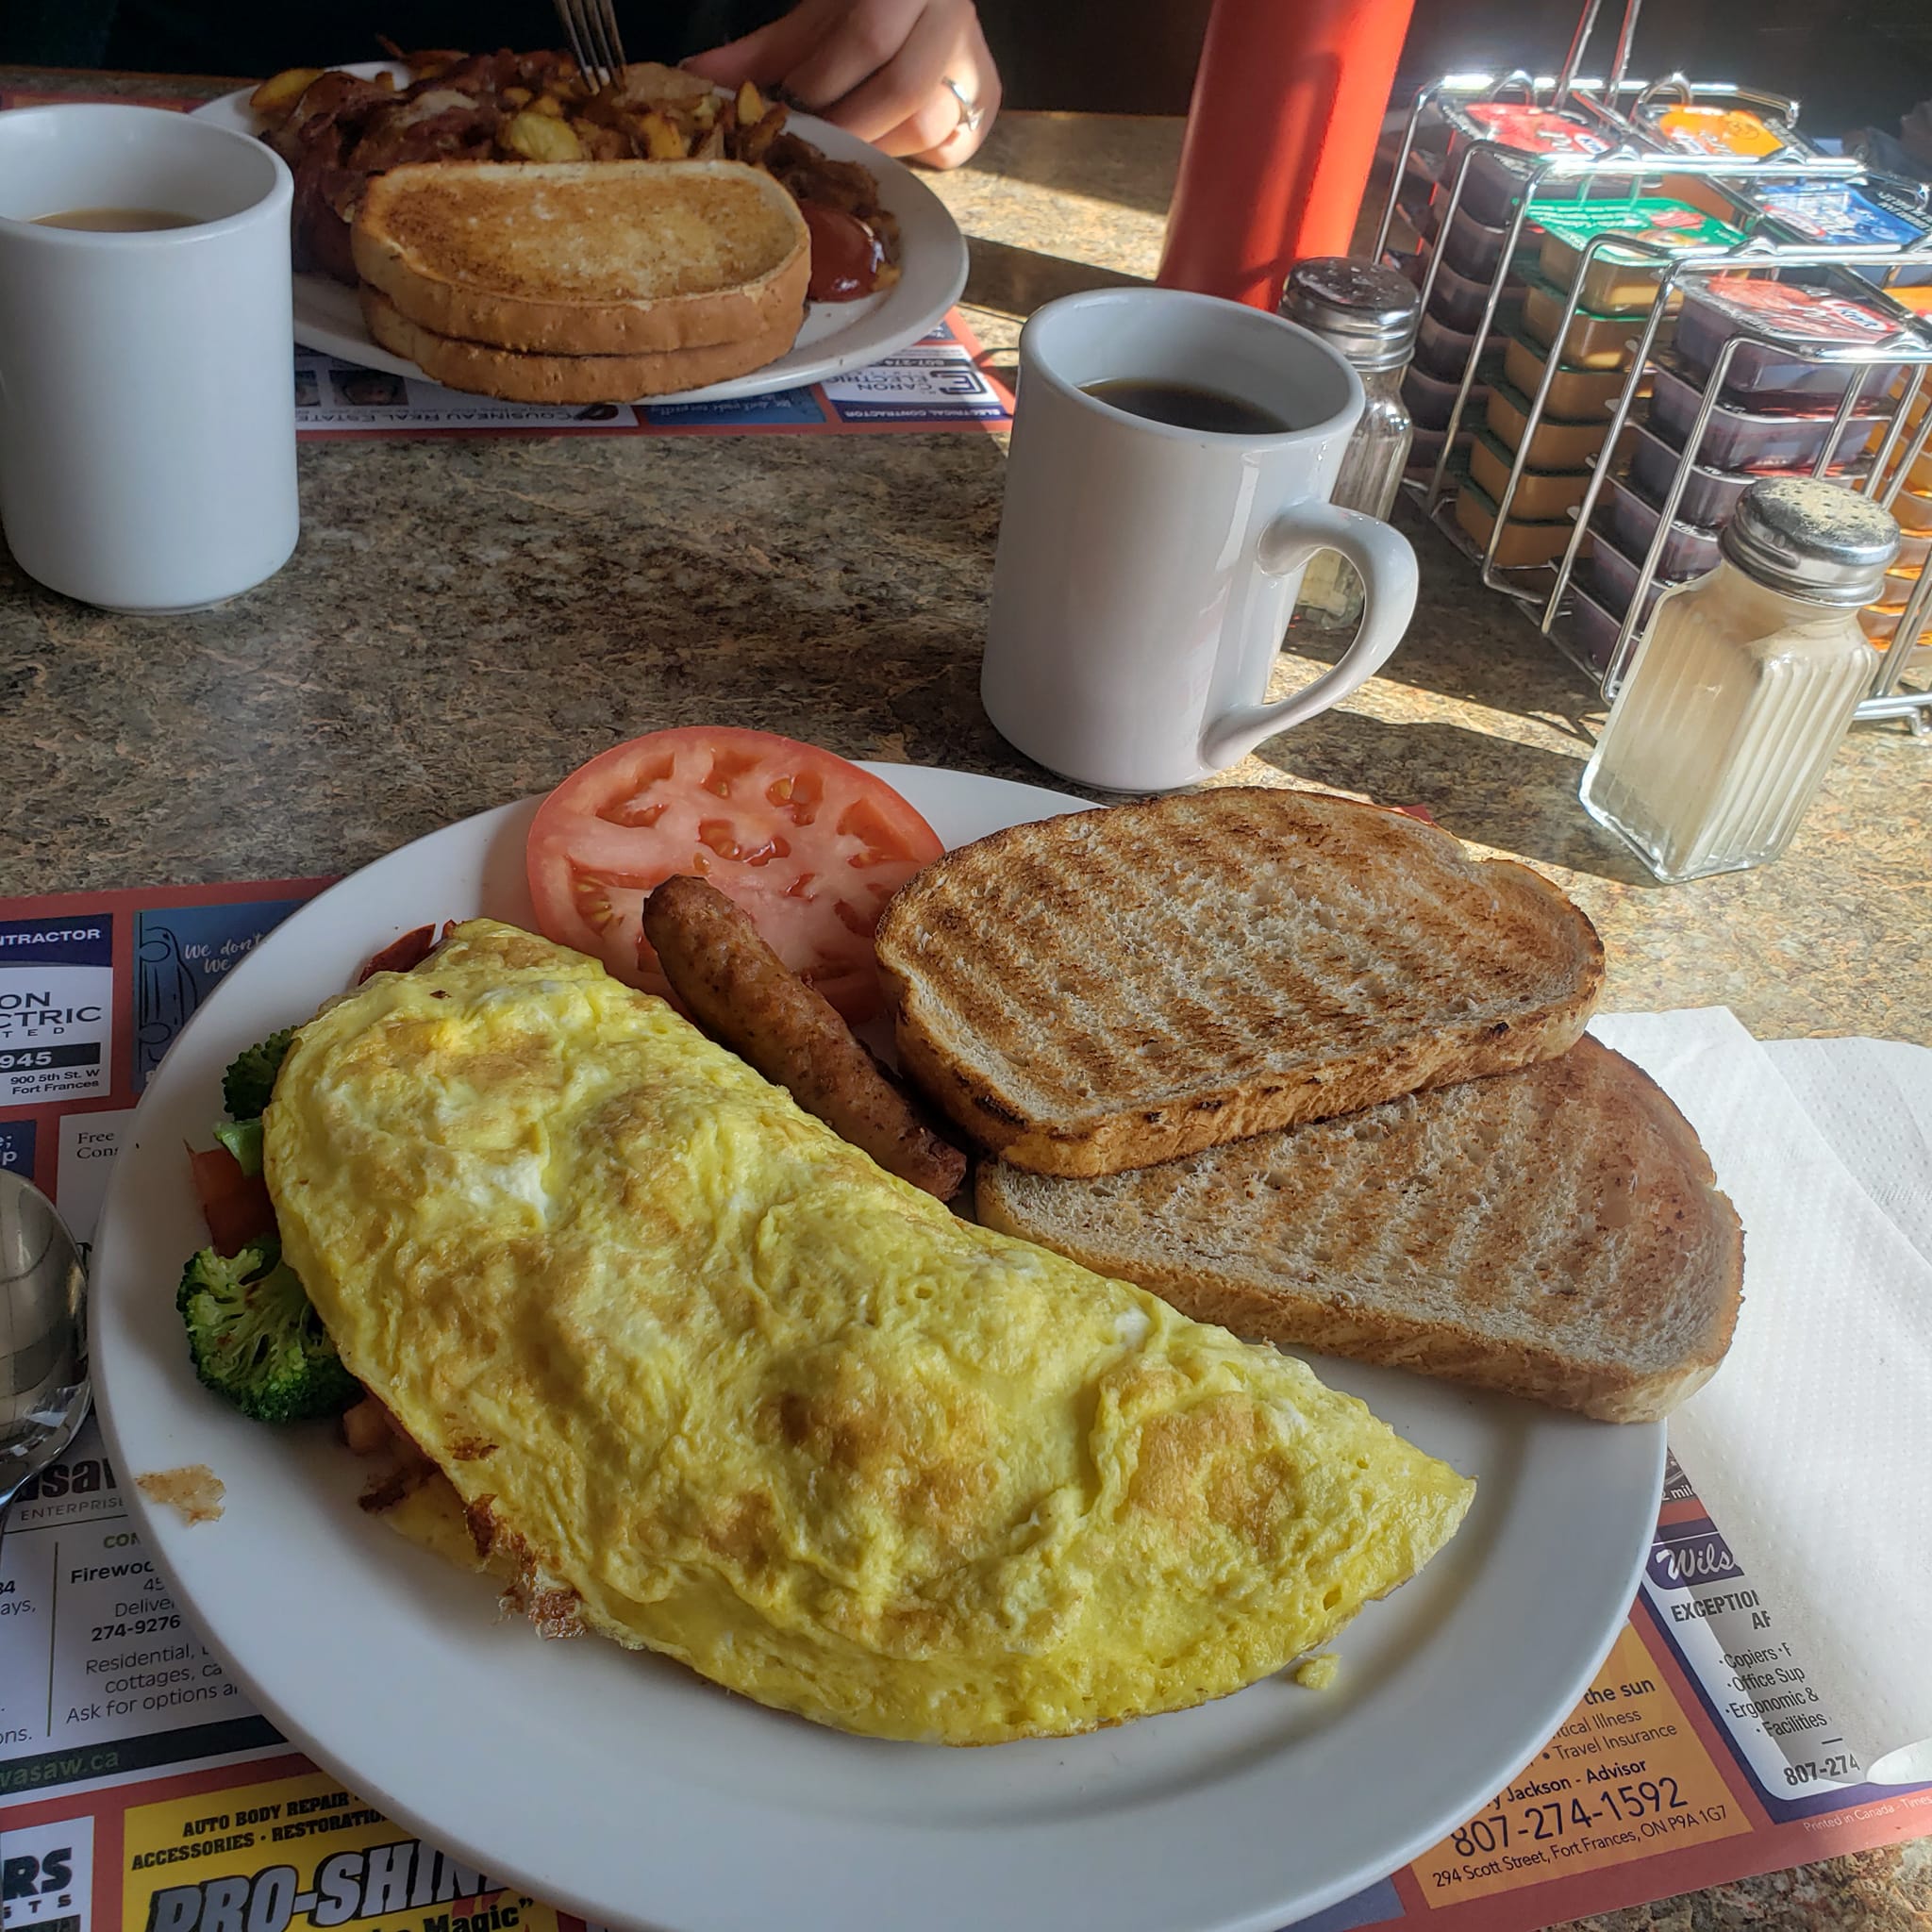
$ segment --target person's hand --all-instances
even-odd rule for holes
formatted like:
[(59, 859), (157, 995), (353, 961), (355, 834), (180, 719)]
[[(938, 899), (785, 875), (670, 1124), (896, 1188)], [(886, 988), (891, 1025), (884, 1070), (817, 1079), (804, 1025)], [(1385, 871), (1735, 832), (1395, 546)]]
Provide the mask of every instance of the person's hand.
[(1000, 79), (979, 25), (974, 0), (804, 0), (761, 29), (684, 62), (690, 71), (723, 86), (746, 81), (783, 92), (786, 96), (892, 155), (912, 157), (941, 167), (958, 166), (974, 153), (989, 130), (1001, 98)]

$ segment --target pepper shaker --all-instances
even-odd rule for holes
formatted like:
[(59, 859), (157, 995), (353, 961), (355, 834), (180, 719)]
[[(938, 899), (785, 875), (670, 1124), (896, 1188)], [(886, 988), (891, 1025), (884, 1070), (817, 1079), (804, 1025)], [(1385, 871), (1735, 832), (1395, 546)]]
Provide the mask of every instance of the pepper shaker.
[[(1400, 393), (1401, 379), (1412, 354), (1421, 315), (1417, 288), (1395, 270), (1351, 258), (1328, 257), (1301, 260), (1289, 273), (1280, 303), (1280, 314), (1314, 333), (1353, 365), (1363, 384), (1366, 407), (1348, 445), (1331, 499), (1335, 505), (1386, 520), (1397, 493), (1412, 440), (1412, 423)], [(1309, 560), (1295, 606), (1326, 625), (1340, 627), (1359, 622), (1363, 601), (1358, 578), (1338, 553), (1324, 550)]]

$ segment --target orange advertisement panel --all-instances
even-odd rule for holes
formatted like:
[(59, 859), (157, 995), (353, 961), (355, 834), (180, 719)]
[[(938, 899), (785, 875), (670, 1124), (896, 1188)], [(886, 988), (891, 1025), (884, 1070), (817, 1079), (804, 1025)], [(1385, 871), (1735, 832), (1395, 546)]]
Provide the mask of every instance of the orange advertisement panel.
[(1661, 1846), (1701, 1843), (1748, 1833), (1751, 1825), (1635, 1629), (1626, 1625), (1581, 1705), (1532, 1764), (1484, 1810), (1412, 1864), (1410, 1870), (1425, 1902), (1481, 1898), (1555, 1875), (1574, 1876), (1650, 1857)]

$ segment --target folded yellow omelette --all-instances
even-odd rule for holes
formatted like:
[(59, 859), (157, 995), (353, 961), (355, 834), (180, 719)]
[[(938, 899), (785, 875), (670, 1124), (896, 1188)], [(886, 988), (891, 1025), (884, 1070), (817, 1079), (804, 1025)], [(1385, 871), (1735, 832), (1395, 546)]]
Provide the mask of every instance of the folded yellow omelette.
[(863, 1735), (966, 1744), (1075, 1732), (1224, 1695), (1284, 1666), (1417, 1571), (1457, 1528), (1474, 1487), (1288, 1357), (1184, 1318), (1150, 1294), (972, 1224), (882, 1170), (659, 1001), (615, 982), (597, 962), (512, 927), (472, 921), (414, 973), (378, 974), (299, 1031), (265, 1118), (265, 1168), (286, 1250), (345, 1360), (449, 1478), (479, 1545), (515, 1573), (514, 1595), (546, 1629), (584, 1626), (670, 1656), (747, 1697)]

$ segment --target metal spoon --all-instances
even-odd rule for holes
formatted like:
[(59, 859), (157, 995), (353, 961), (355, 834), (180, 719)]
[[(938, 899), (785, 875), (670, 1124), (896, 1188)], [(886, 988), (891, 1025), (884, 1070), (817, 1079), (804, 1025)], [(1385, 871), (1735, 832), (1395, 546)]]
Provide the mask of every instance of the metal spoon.
[(85, 1324), (85, 1272), (78, 1246), (48, 1198), (21, 1176), (0, 1169), (0, 1533), (14, 1496), (27, 1481), (61, 1455), (89, 1411), (90, 1396)]

